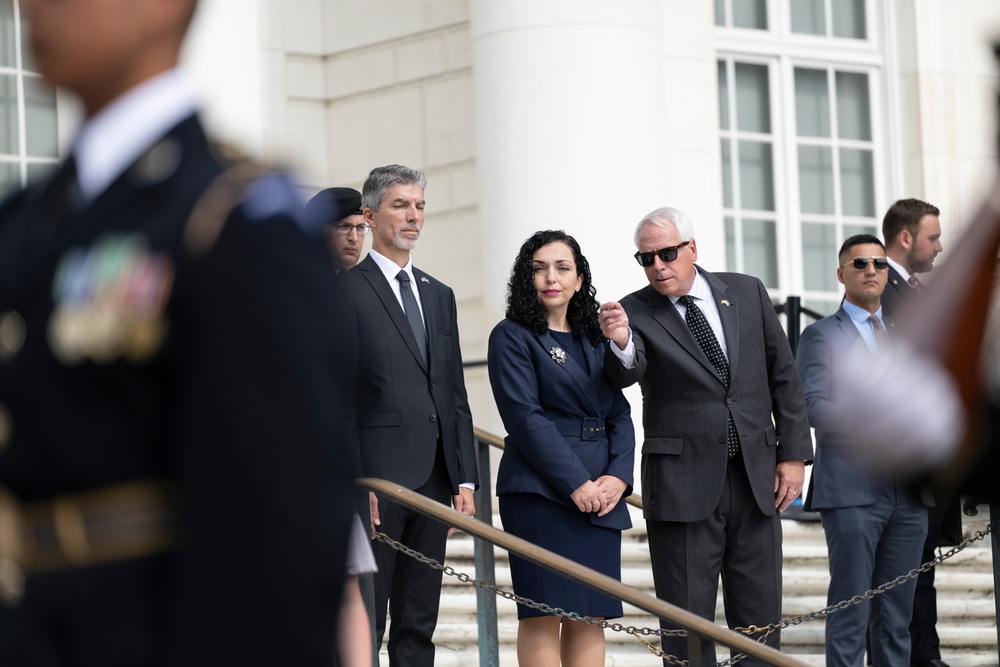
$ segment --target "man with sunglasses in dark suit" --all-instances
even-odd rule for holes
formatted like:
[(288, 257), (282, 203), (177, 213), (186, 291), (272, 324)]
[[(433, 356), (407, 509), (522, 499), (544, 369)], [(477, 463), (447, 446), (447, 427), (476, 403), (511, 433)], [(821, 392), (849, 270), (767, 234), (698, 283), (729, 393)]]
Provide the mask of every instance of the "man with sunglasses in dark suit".
[[(919, 300), (924, 286), (915, 274), (932, 272), (935, 258), (942, 251), (939, 209), (931, 204), (914, 198), (897, 200), (885, 213), (882, 229), (889, 265), (887, 286), (882, 298), (883, 307), (888, 316), (894, 317), (905, 304)], [(936, 630), (937, 616), (937, 597), (934, 585), (935, 568), (918, 576), (910, 630), (912, 645), (911, 664), (917, 667), (947, 667), (940, 656), (940, 640)], [(927, 536), (923, 547), (922, 562), (933, 560), (937, 547), (958, 544), (962, 537), (962, 519), (959, 499), (943, 502), (929, 511)]]
[[(650, 284), (618, 302), (601, 305), (601, 330), (613, 342), (605, 359), (605, 370), (615, 386), (624, 387), (639, 381), (643, 396), (642, 495), (657, 596), (708, 619), (714, 619), (719, 577), (721, 572), (727, 621), (731, 627), (769, 624), (781, 620), (782, 560), (780, 512), (787, 508), (802, 490), (805, 462), (813, 457), (809, 428), (793, 355), (766, 290), (758, 278), (734, 273), (711, 273), (696, 265), (697, 247), (691, 221), (679, 210), (661, 207), (644, 217), (635, 230), (636, 256)], [(682, 658), (688, 658), (685, 638), (663, 637), (664, 651)], [(767, 644), (779, 648), (777, 631), (768, 637)]]
[[(816, 459), (806, 499), (806, 509), (820, 512), (828, 546), (830, 575), (827, 604), (836, 604), (907, 573), (920, 565), (920, 552), (927, 530), (927, 506), (934, 503), (928, 491), (869, 470), (859, 463), (853, 437), (844, 434), (851, 417), (831, 398), (833, 370), (850, 354), (876, 355), (889, 338), (894, 324), (884, 315), (881, 300), (889, 269), (884, 246), (875, 236), (864, 234), (847, 238), (839, 252), (837, 278), (845, 287), (845, 299), (837, 312), (807, 327), (801, 337), (797, 361), (811, 424), (816, 430)], [(916, 581), (912, 580), (870, 600), (854, 605), (826, 617), (826, 664), (830, 667), (863, 667), (866, 629), (871, 631), (870, 661), (878, 667), (909, 665), (911, 652), (909, 626)]]

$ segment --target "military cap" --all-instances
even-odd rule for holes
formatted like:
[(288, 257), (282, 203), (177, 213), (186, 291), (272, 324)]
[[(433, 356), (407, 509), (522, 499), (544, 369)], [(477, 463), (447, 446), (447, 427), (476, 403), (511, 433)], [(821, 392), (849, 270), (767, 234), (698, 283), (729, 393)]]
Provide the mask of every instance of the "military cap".
[(345, 187), (333, 187), (322, 190), (309, 200), (306, 206), (306, 213), (309, 219), (330, 224), (340, 221), (349, 216), (362, 214), (361, 193), (353, 188)]

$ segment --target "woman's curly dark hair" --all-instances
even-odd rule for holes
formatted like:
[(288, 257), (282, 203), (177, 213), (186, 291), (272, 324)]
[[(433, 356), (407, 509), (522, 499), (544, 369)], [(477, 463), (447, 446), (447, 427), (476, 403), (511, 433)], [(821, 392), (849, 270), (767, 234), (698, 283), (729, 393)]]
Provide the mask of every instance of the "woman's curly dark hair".
[(567, 320), (573, 334), (586, 337), (591, 345), (596, 345), (603, 340), (598, 320), (599, 306), (591, 277), (590, 267), (576, 240), (561, 230), (538, 231), (527, 239), (521, 247), (513, 265), (508, 283), (506, 317), (540, 334), (548, 329), (547, 313), (539, 302), (532, 271), (532, 261), (534, 253), (544, 246), (554, 242), (564, 243), (572, 250), (578, 274), (582, 276), (581, 288), (571, 299), (568, 305)]

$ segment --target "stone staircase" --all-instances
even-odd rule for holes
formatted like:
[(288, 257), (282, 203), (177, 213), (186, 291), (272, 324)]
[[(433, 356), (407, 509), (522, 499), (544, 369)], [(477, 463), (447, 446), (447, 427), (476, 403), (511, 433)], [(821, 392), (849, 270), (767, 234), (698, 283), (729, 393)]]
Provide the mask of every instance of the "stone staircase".
[[(939, 595), (939, 634), (942, 639), (943, 659), (953, 667), (998, 667), (997, 641), (990, 540), (989, 536), (938, 567), (937, 580)], [(784, 524), (784, 613), (786, 618), (803, 615), (825, 607), (828, 576), (825, 539), (819, 522), (786, 520)], [(456, 578), (445, 576), (439, 622), (435, 636), (437, 647), (436, 665), (440, 667), (472, 667), (479, 664), (476, 596), (474, 587), (460, 583)], [(653, 594), (644, 523), (637, 512), (633, 512), (634, 528), (623, 535), (622, 576), (625, 583)], [(782, 632), (782, 650), (812, 665), (823, 665), (824, 621), (819, 618), (790, 628)], [(607, 665), (617, 667), (659, 667), (659, 662), (638, 640), (627, 634), (607, 631)], [(513, 602), (498, 597), (497, 602), (501, 666), (516, 666), (516, 610)], [(449, 541), (447, 564), (474, 577), (473, 542), (468, 535), (457, 535)], [(650, 616), (626, 604), (622, 624), (640, 627), (656, 627), (658, 623)], [(511, 591), (506, 551), (496, 549), (496, 577), (498, 586)], [(986, 528), (988, 512), (966, 520), (966, 534)], [(720, 592), (717, 622), (723, 623), (722, 597)], [(720, 660), (728, 657), (728, 652), (719, 651)], [(388, 664), (383, 648), (382, 665)]]

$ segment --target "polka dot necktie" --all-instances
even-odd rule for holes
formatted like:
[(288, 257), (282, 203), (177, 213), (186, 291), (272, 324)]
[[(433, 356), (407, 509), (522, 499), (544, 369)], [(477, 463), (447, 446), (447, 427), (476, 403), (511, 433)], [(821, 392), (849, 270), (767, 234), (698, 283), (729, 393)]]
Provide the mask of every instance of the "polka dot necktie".
[(919, 294), (923, 293), (924, 285), (919, 279), (918, 280), (915, 276), (911, 276), (907, 281), (910, 286)]
[[(701, 348), (713, 366), (719, 374), (724, 384), (728, 389), (730, 380), (729, 367), (720, 345), (701, 309), (696, 304), (694, 298), (689, 295), (685, 295), (678, 300), (686, 307), (685, 318), (687, 325)], [(728, 456), (731, 460), (740, 453), (740, 447), (739, 436), (731, 413), (729, 413), (727, 442)]]

